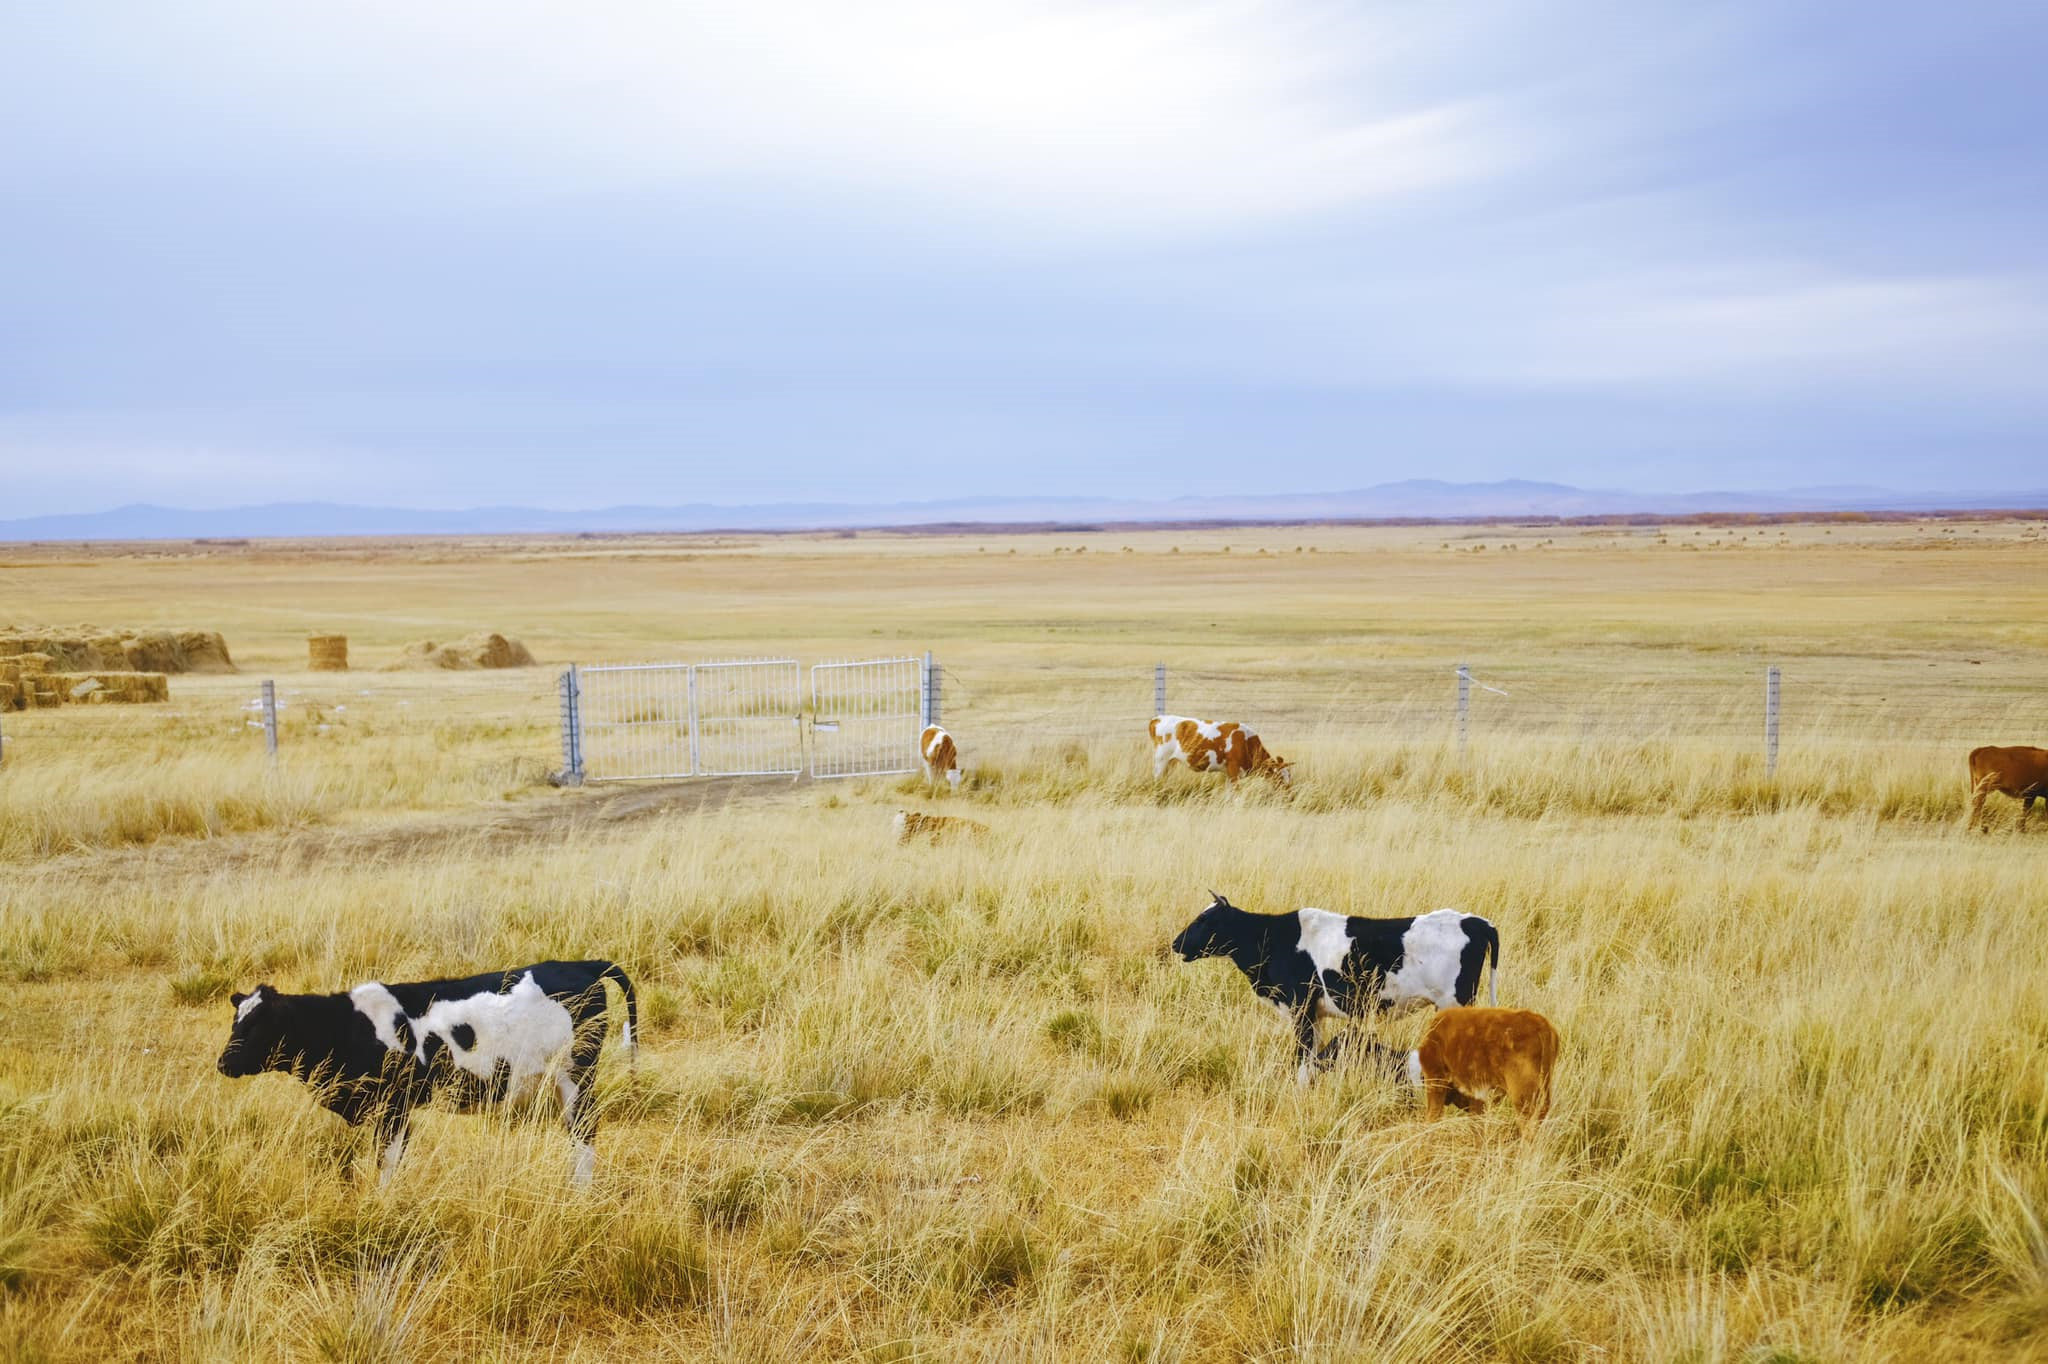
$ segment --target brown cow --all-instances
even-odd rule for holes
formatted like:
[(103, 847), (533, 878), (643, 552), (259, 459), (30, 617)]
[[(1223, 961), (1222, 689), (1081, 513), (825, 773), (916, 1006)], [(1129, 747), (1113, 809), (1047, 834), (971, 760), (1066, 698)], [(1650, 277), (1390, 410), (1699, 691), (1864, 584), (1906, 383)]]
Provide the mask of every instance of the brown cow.
[(1524, 1139), (1534, 1137), (1536, 1125), (1550, 1110), (1552, 1073), (1560, 1043), (1556, 1029), (1543, 1015), (1526, 1010), (1471, 1006), (1441, 1010), (1432, 1019), (1418, 1048), (1406, 1055), (1408, 1081), (1423, 1091), (1426, 1119), (1441, 1119), (1447, 1101), (1476, 1114), (1484, 1113), (1488, 1099), (1504, 1099), (1515, 1109)]
[(1253, 772), (1284, 785), (1291, 783), (1292, 765), (1266, 750), (1257, 733), (1248, 725), (1232, 722), (1213, 723), (1172, 715), (1159, 715), (1151, 719), (1147, 727), (1154, 746), (1155, 779), (1160, 778), (1173, 761), (1183, 761), (1193, 772), (1224, 771), (1227, 783), (1234, 783), (1244, 773)]
[(2023, 802), (2017, 829), (2024, 832), (2035, 798), (2048, 804), (2048, 749), (2025, 746), (1983, 746), (1970, 751), (1968, 760), (1972, 797), (1965, 828), (1979, 824), (1988, 833), (1989, 821), (1982, 813), (1986, 796), (1993, 791)]

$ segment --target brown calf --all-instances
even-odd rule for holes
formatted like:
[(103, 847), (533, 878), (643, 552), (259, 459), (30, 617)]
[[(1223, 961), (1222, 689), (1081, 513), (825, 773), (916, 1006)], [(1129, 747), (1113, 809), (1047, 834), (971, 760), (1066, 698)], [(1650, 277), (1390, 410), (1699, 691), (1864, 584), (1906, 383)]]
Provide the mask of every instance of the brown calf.
[(1988, 833), (1989, 821), (1982, 813), (1987, 794), (1995, 792), (2023, 802), (2017, 828), (2024, 832), (2035, 798), (2048, 804), (2048, 749), (2025, 746), (1984, 746), (1972, 750), (1968, 756), (1972, 797), (1965, 828), (1978, 824)]
[(1542, 1015), (1526, 1010), (1463, 1006), (1437, 1012), (1417, 1049), (1408, 1056), (1408, 1079), (1423, 1091), (1427, 1120), (1441, 1119), (1447, 1099), (1476, 1114), (1485, 1112), (1486, 1100), (1504, 1098), (1516, 1111), (1524, 1139), (1534, 1137), (1535, 1126), (1550, 1110), (1552, 1072), (1560, 1044), (1557, 1029)]
[(988, 826), (977, 821), (951, 816), (925, 814), (920, 812), (898, 810), (894, 816), (893, 825), (898, 841), (905, 842), (918, 837), (927, 837), (934, 845), (945, 838), (960, 836), (982, 837), (989, 833)]

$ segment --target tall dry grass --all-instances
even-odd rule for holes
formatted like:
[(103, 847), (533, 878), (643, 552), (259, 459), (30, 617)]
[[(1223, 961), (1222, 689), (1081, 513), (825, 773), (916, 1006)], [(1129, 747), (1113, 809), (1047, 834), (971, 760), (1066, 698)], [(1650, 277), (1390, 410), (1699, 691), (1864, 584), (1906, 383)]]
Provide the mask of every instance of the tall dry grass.
[[(0, 1338), (19, 1357), (455, 1359), (543, 1352), (567, 1358), (1700, 1359), (2010, 1358), (2048, 1345), (2048, 999), (2028, 951), (2047, 921), (2036, 842), (1803, 801), (1746, 809), (1676, 800), (1626, 816), (1575, 808), (1583, 774), (1555, 770), (1547, 799), (1519, 810), (1439, 784), (1231, 795), (1190, 780), (1149, 801), (1113, 782), (1031, 791), (994, 781), (968, 797), (998, 829), (986, 845), (937, 850), (888, 842), (897, 783), (830, 788), (776, 807), (684, 818), (505, 859), (458, 845), (378, 864), (269, 860), (171, 870), (150, 886), (108, 884), (78, 860), (25, 868), (0, 891), (0, 968), (11, 981), (0, 1097)], [(211, 1069), (229, 1019), (223, 993), (263, 978), (290, 990), (586, 953), (618, 957), (642, 984), (646, 1036), (637, 1072), (607, 1057), (599, 1187), (575, 1197), (555, 1119), (426, 1115), (399, 1181), (382, 1195), (344, 1174), (351, 1136), (281, 1077), (230, 1083)], [(1455, 903), (1501, 925), (1503, 1000), (1551, 1014), (1567, 1039), (1555, 1114), (1535, 1147), (1519, 1149), (1505, 1120), (1420, 1125), (1402, 1093), (1369, 1074), (1340, 1069), (1304, 1093), (1291, 1085), (1285, 1035), (1226, 965), (1168, 963), (1160, 947), (1214, 886), (1258, 909), (1316, 904), (1384, 915)]]

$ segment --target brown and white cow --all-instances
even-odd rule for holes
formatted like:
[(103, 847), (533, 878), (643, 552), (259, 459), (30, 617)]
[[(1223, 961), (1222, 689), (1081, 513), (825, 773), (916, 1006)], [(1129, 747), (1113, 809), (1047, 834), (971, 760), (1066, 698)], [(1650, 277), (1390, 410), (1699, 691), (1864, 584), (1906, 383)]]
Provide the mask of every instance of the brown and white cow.
[[(1483, 1113), (1489, 1100), (1504, 1099), (1515, 1109), (1524, 1139), (1535, 1135), (1536, 1125), (1550, 1112), (1552, 1075), (1560, 1044), (1558, 1032), (1548, 1019), (1534, 1011), (1476, 1006), (1443, 1010), (1432, 1019), (1418, 1047), (1405, 1056), (1407, 1080), (1423, 1092), (1426, 1120), (1441, 1119), (1447, 1101), (1476, 1115)], [(1389, 1049), (1373, 1046), (1383, 1056)]]
[(1196, 772), (1224, 771), (1227, 782), (1235, 782), (1241, 774), (1256, 773), (1285, 785), (1291, 781), (1291, 763), (1267, 751), (1253, 728), (1238, 722), (1213, 723), (1175, 715), (1158, 715), (1151, 719), (1148, 728), (1153, 745), (1155, 779), (1161, 778), (1172, 762), (1180, 761)]
[(2048, 749), (2025, 746), (1983, 746), (1970, 751), (1968, 760), (1972, 797), (1965, 828), (1979, 824), (1988, 833), (1989, 821), (1982, 813), (1986, 796), (1994, 792), (2022, 801), (2017, 829), (2024, 831), (2035, 800), (2040, 799), (2048, 805)]
[(957, 749), (952, 736), (939, 725), (929, 725), (922, 731), (919, 743), (920, 753), (929, 783), (935, 783), (943, 779), (956, 790), (962, 777), (957, 761)]

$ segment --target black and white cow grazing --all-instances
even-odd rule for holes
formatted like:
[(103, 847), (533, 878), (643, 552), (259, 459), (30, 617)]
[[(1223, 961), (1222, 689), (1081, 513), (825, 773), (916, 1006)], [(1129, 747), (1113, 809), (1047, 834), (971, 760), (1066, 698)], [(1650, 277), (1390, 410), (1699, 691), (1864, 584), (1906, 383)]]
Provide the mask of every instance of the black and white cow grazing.
[(266, 984), (232, 996), (236, 1019), (217, 1068), (231, 1078), (273, 1071), (291, 1074), (315, 1087), (323, 1104), (353, 1125), (372, 1121), (382, 1154), (381, 1179), (388, 1182), (404, 1149), (410, 1110), (443, 1093), (458, 1111), (527, 1097), (552, 1074), (576, 1148), (574, 1178), (579, 1187), (587, 1185), (594, 1170), (593, 1080), (607, 1025), (605, 979), (620, 986), (627, 1014), (621, 1037), (631, 1054), (638, 1022), (634, 987), (622, 969), (607, 961), (547, 962), (460, 979), (394, 984), (368, 982), (341, 994), (282, 994)]
[(1294, 1026), (1298, 1049), (1298, 1080), (1307, 1083), (1316, 1064), (1332, 1058), (1342, 1038), (1317, 1051), (1317, 1021), (1426, 1003), (1442, 1008), (1473, 1002), (1483, 967), (1493, 966), (1488, 1000), (1497, 997), (1498, 934), (1487, 919), (1446, 908), (1409, 918), (1367, 918), (1346, 916), (1315, 908), (1273, 915), (1244, 911), (1212, 892), (1212, 902), (1173, 941), (1171, 949), (1186, 961), (1228, 956), (1248, 979), (1257, 995), (1285, 1013)]

